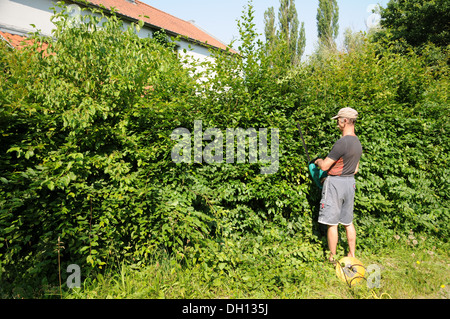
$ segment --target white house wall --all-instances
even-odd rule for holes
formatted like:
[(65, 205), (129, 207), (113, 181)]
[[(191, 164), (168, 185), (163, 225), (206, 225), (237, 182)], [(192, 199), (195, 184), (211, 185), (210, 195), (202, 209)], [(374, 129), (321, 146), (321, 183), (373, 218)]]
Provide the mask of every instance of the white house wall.
[(54, 6), (54, 2), (49, 0), (0, 0), (0, 30), (14, 34), (25, 35), (29, 32), (37, 31), (30, 24), (34, 24), (37, 29), (41, 30), (41, 33), (47, 36), (51, 36), (51, 31), (54, 27), (54, 26), (50, 19), (54, 12), (49, 8)]
[[(184, 40), (182, 40), (177, 42), (178, 46), (177, 51), (178, 49), (178, 55), (182, 62), (186, 60), (186, 64), (194, 65), (191, 63), (197, 63), (196, 72), (202, 72), (206, 70), (206, 65), (197, 65), (203, 62), (214, 62), (214, 60), (211, 56), (211, 52), (205, 47), (199, 46), (193, 47), (192, 44)], [(201, 78), (200, 81), (206, 81), (206, 78)]]

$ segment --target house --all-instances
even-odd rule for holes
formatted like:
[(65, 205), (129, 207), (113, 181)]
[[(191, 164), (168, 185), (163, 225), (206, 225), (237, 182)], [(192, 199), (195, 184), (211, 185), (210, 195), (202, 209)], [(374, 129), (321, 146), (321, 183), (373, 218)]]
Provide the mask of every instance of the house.
[[(115, 7), (116, 15), (121, 18), (125, 25), (141, 20), (145, 23), (139, 33), (140, 37), (151, 37), (154, 32), (163, 29), (169, 37), (181, 35), (176, 47), (179, 54), (188, 54), (197, 59), (207, 59), (211, 56), (210, 47), (224, 50), (228, 50), (226, 45), (191, 22), (183, 20), (137, 0), (89, 0), (87, 1), (64, 1), (69, 8), (69, 15), (74, 18), (80, 14), (87, 14), (81, 8), (92, 8), (103, 9), (107, 13), (111, 12), (111, 8)], [(25, 39), (28, 33), (38, 29), (44, 35), (50, 36), (54, 26), (50, 19), (53, 14), (53, 8), (57, 1), (53, 0), (0, 0), (0, 40), (4, 40), (13, 47), (19, 47), (21, 41)], [(230, 52), (237, 53), (231, 48)]]

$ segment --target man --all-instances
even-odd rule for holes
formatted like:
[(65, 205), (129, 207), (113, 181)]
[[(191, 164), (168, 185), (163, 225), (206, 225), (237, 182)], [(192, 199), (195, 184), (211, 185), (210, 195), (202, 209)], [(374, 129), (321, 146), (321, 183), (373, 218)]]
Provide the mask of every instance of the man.
[(353, 211), (355, 191), (355, 181), (354, 176), (358, 171), (360, 158), (362, 154), (362, 147), (358, 138), (355, 133), (355, 123), (358, 116), (358, 112), (351, 108), (347, 107), (340, 110), (332, 119), (337, 121), (338, 128), (342, 132), (342, 136), (333, 146), (331, 151), (325, 159), (318, 159), (314, 162), (319, 168), (328, 173), (328, 177), (325, 179), (322, 190), (322, 198), (320, 203), (319, 222), (328, 226), (327, 231), (327, 237), (330, 254), (329, 261), (335, 263), (334, 258), (336, 251), (338, 239), (338, 225), (342, 223), (345, 227), (349, 248), (348, 257), (355, 257), (356, 233), (353, 223)]

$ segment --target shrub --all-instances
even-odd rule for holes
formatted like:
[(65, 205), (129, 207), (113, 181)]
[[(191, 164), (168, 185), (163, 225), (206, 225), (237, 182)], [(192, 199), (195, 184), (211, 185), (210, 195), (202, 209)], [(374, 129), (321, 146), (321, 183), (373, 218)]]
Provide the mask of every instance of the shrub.
[[(194, 91), (194, 81), (172, 51), (152, 39), (139, 39), (135, 31), (140, 25), (133, 25), (123, 32), (121, 20), (114, 16), (85, 16), (85, 21), (76, 27), (67, 28), (67, 16), (64, 10), (55, 16), (56, 26), (54, 34), (55, 39), (43, 54), (36, 49), (43, 40), (35, 36), (35, 44), (19, 51), (2, 48), (2, 71), (1, 154), (1, 257), (6, 276), (10, 280), (55, 272), (55, 247), (58, 236), (64, 244), (63, 261), (102, 267), (106, 262), (126, 258), (142, 259), (155, 247), (166, 246), (174, 234), (182, 233), (184, 224), (172, 230), (172, 235), (166, 235), (167, 224), (161, 225), (161, 219), (169, 222), (166, 202), (172, 198), (157, 186), (169, 182), (177, 169), (166, 155), (171, 143), (169, 136), (172, 126), (189, 118), (189, 98)], [(184, 221), (196, 224), (196, 216)]]
[[(36, 49), (43, 40), (36, 37), (34, 46), (19, 51), (1, 47), (1, 72), (0, 196), (0, 252), (5, 282), (35, 279), (55, 283), (58, 256), (55, 247), (59, 237), (63, 243), (62, 264), (77, 263), (83, 267), (82, 275), (121, 262), (141, 264), (158, 251), (165, 250), (186, 263), (196, 263), (226, 271), (243, 264), (239, 251), (248, 258), (260, 245), (302, 239), (301, 253), (289, 254), (284, 246), (280, 251), (299, 262), (316, 260), (320, 249), (327, 246), (317, 222), (319, 192), (309, 178), (305, 157), (295, 122), (300, 120), (311, 154), (325, 156), (340, 134), (330, 119), (341, 107), (352, 106), (360, 112), (357, 129), (364, 151), (357, 180), (355, 215), (359, 247), (378, 249), (394, 232), (425, 231), (446, 242), (448, 237), (448, 172), (448, 51), (430, 47), (429, 55), (418, 56), (412, 51), (405, 55), (397, 52), (395, 43), (379, 44), (366, 40), (345, 54), (333, 51), (317, 55), (298, 67), (289, 70), (280, 59), (267, 53), (254, 28), (251, 2), (239, 22), (242, 42), (239, 55), (221, 51), (214, 53), (215, 60), (203, 74), (193, 72), (194, 66), (178, 60), (165, 41), (137, 38), (135, 24), (124, 32), (116, 16), (89, 18), (77, 27), (67, 28), (64, 11), (56, 15), (55, 42), (51, 42), (44, 54)], [(261, 163), (174, 163), (171, 158), (173, 129), (181, 126), (193, 132), (194, 120), (202, 120), (203, 128), (279, 128), (279, 169), (273, 174), (260, 174)], [(239, 243), (246, 243), (234, 254), (229, 251)], [(436, 61), (435, 56), (445, 57), (446, 61)]]

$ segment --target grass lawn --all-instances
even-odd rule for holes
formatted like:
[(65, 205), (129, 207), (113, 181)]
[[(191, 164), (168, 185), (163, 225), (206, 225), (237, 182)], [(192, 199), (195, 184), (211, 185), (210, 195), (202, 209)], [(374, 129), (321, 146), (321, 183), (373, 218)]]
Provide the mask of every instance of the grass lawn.
[[(359, 258), (365, 266), (375, 264), (379, 266), (381, 278), (379, 287), (368, 288), (365, 280), (351, 288), (337, 277), (333, 266), (323, 261), (301, 262), (294, 265), (284, 262), (283, 256), (275, 258), (262, 254), (248, 262), (233, 268), (212, 269), (202, 264), (188, 266), (180, 264), (175, 258), (164, 257), (144, 267), (121, 266), (117, 272), (101, 275), (85, 280), (81, 288), (63, 290), (63, 298), (119, 298), (212, 299), (216, 298), (249, 299), (376, 299), (384, 298), (407, 299), (425, 298), (430, 299), (448, 299), (450, 295), (450, 264), (448, 244), (431, 245), (423, 239), (418, 243), (408, 245), (402, 242), (393, 243), (389, 247), (378, 252), (362, 252)], [(59, 288), (55, 289), (47, 296), (59, 296)]]

